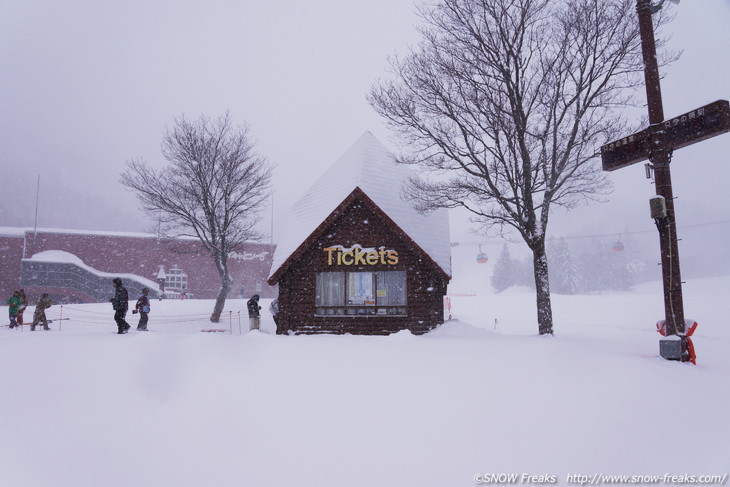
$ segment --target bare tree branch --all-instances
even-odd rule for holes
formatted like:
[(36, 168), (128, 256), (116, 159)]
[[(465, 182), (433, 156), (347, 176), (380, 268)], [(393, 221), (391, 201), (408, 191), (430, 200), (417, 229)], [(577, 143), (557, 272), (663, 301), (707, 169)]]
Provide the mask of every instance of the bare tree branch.
[(193, 122), (184, 118), (176, 119), (173, 127), (166, 132), (161, 143), (162, 154), (169, 164), (157, 172), (140, 159), (133, 159), (128, 162), (126, 171), (121, 175), (121, 183), (135, 193), (145, 210), (157, 213), (162, 232), (196, 237), (211, 256), (220, 275), (222, 284), (211, 318), (214, 323), (219, 320), (231, 282), (228, 267), (228, 255), (244, 242), (261, 238), (255, 229), (259, 212), (269, 196), (272, 167), (265, 158), (257, 153), (247, 126), (236, 127), (228, 113), (216, 119), (201, 118)]
[(375, 83), (367, 98), (408, 150), (398, 157), (399, 162), (420, 166), (419, 177), (409, 181), (403, 192), (423, 212), (439, 207), (464, 207), (474, 215), (474, 221), (486, 231), (515, 229), (533, 252), (538, 300), (538, 320), (540, 333), (553, 333), (545, 251), (545, 237), (552, 206), (570, 208), (588, 200), (599, 199), (611, 189), (595, 160), (599, 146), (626, 133), (626, 121), (618, 109), (633, 103), (633, 91), (642, 81), (643, 62), (634, 0), (441, 0), (420, 8), (422, 42), (405, 56), (390, 59), (391, 79)]

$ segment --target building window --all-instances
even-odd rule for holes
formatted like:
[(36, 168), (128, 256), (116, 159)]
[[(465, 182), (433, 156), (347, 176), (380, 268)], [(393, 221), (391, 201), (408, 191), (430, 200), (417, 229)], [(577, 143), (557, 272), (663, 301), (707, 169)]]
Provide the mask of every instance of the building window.
[(188, 276), (177, 265), (173, 265), (172, 268), (167, 271), (165, 283), (165, 290), (172, 290), (179, 291), (184, 288), (187, 289), (188, 281)]
[(373, 272), (349, 272), (347, 275), (347, 290), (346, 305), (353, 306), (373, 306), (376, 304), (375, 299), (375, 289), (374, 285), (375, 277)]
[(316, 274), (316, 316), (374, 315), (407, 316), (406, 271), (377, 271), (375, 272), (322, 272)]

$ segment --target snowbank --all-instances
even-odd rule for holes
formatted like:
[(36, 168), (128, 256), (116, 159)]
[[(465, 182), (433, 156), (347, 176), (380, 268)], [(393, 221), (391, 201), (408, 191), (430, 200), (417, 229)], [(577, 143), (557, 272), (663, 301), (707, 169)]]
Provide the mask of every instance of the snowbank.
[[(69, 320), (55, 321), (49, 333), (0, 329), (0, 357), (7, 366), (0, 379), (4, 399), (0, 406), (2, 485), (34, 487), (104, 486), (475, 486), (475, 475), (505, 474), (555, 475), (557, 485), (566, 485), (569, 474), (665, 475), (726, 475), (730, 453), (730, 407), (727, 307), (723, 298), (730, 280), (687, 283), (684, 306), (701, 324), (694, 337), (698, 353), (698, 366), (669, 362), (658, 357), (658, 336), (653, 323), (661, 317), (662, 297), (658, 292), (634, 295), (554, 296), (556, 337), (538, 337), (531, 294), (453, 298), (454, 320), (423, 336), (277, 336), (268, 312), (262, 317), (262, 332), (247, 333), (245, 300), (227, 300), (222, 322), (213, 326), (206, 320), (213, 307), (213, 301), (152, 301), (150, 332), (134, 332), (136, 316), (127, 315), (134, 330), (128, 335), (116, 336), (111, 307), (105, 304), (65, 306), (62, 312)], [(226, 333), (200, 333), (201, 328), (221, 327)], [(58, 320), (62, 309), (54, 305), (47, 315)]]

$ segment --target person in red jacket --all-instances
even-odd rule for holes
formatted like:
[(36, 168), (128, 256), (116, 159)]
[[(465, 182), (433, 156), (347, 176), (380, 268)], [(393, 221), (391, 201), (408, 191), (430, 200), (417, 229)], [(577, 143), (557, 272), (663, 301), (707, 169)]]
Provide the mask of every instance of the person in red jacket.
[(16, 320), (18, 325), (23, 325), (23, 313), (26, 308), (28, 304), (28, 300), (23, 288), (19, 290), (19, 295), (21, 299), (21, 305), (18, 310)]

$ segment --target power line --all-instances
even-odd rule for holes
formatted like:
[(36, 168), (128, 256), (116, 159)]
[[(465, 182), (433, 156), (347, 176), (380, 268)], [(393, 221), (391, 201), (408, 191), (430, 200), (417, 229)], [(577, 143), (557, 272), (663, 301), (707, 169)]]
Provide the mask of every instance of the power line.
[[(655, 229), (649, 230), (626, 231), (587, 235), (583, 235), (561, 236), (566, 240), (586, 238), (593, 238), (614, 237), (617, 235), (628, 235), (650, 233), (656, 233)], [(490, 245), (517, 244), (523, 242), (512, 242), (502, 239), (502, 240), (459, 242), (452, 242), (451, 247), (469, 246)], [(730, 224), (730, 220), (722, 220), (713, 222), (701, 223), (681, 226), (677, 229), (685, 229), (710, 226), (728, 224)]]

